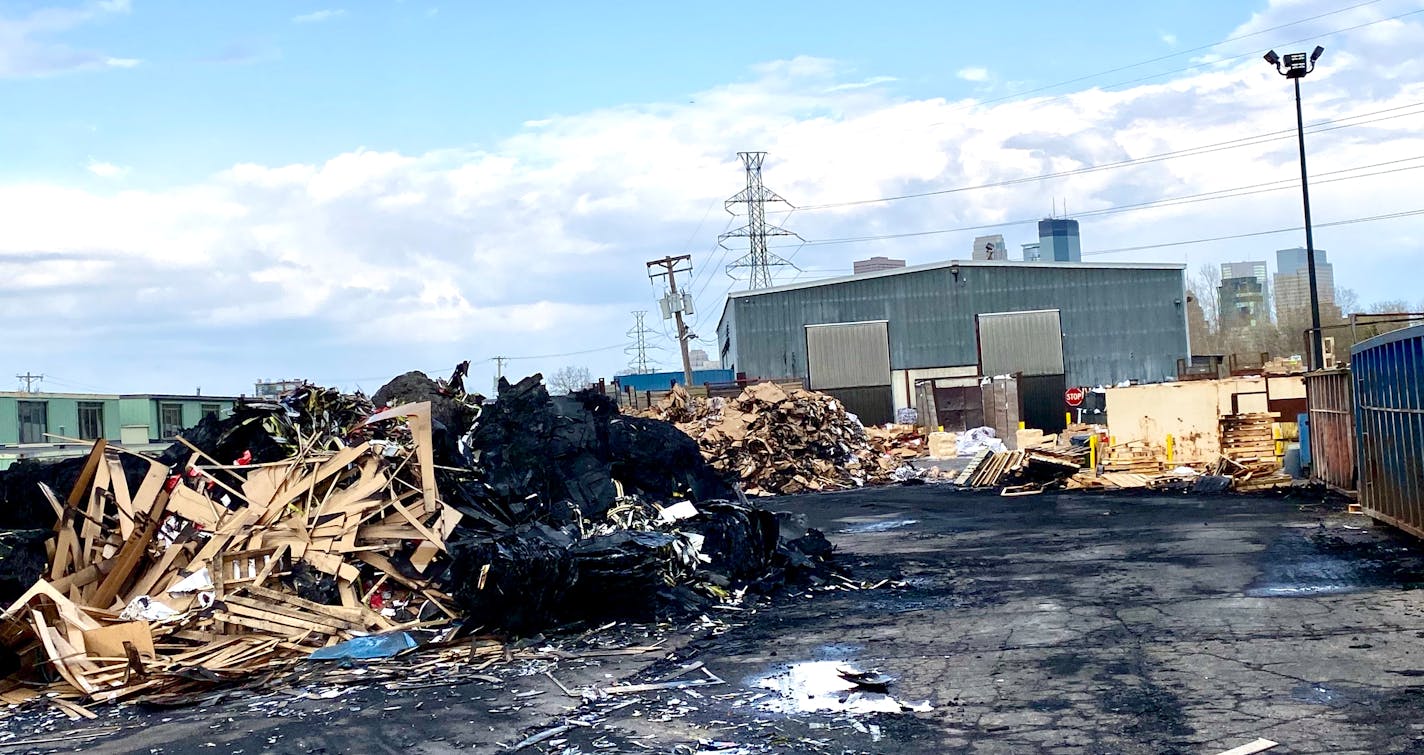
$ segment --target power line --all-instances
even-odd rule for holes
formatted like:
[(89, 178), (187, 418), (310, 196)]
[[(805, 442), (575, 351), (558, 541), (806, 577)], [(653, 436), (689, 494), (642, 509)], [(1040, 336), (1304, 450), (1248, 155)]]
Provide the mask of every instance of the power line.
[(1212, 43), (1179, 51), (1138, 62), (1113, 68), (1047, 85), (1020, 91), (990, 99), (976, 101), (976, 105), (990, 104), (1093, 79), (1099, 77), (1214, 48), (1229, 43), (1263, 35), (1275, 31), (1375, 4), (1382, 0), (1368, 0), (1337, 10), (1323, 13), (1249, 33), (1232, 37)]
[[(1083, 256), (1095, 256), (1175, 247), (1297, 232), (1303, 230), (1303, 226), (1288, 227), (1218, 236), (1183, 240), (1083, 252)], [(1424, 208), (1369, 216), (1313, 224), (1314, 228), (1333, 227), (1419, 216), (1424, 215)], [(839, 274), (826, 277), (841, 277)]]
[(612, 345), (578, 351), (554, 354), (497, 357), (491, 359), (501, 359), (507, 362), (559, 358), (597, 353), (624, 348), (626, 345), (621, 343)]
[[(1284, 228), (1178, 241), (1085, 252), (1084, 256), (1110, 254), (1172, 247), (1262, 236), (1301, 231), (1304, 226), (1293, 226)], [(1313, 228), (1332, 227), (1424, 215), (1424, 208), (1392, 213), (1313, 224)]]
[[(1060, 82), (985, 100), (972, 100), (959, 107), (951, 109), (950, 113), (969, 110), (979, 106), (1000, 102), (1133, 68), (1186, 54), (1203, 50), (1328, 16), (1353, 10), (1374, 3), (1366, 2), (1279, 26), (1192, 49)], [(1101, 88), (1105, 89), (1139, 83), (1222, 63), (1256, 56), (1262, 53), (1263, 49), (1259, 48), (1251, 51), (1199, 63), (1184, 67), (1105, 85)], [(1281, 43), (1276, 46), (1288, 46), (1317, 40), (1422, 13), (1424, 8), (1406, 12)], [(1071, 97), (1072, 92), (1045, 98), (1040, 103), (1047, 103)], [(924, 125), (929, 126), (942, 125), (948, 121), (937, 121)]]
[[(1168, 198), (1075, 213), (1075, 217), (1093, 217), (1187, 203), (1243, 196), (1288, 188), (1299, 184), (1294, 178), (1277, 181)], [(1036, 222), (1036, 217), (1017, 220), (958, 227), (866, 236), (808, 240), (804, 246), (818, 246), (919, 237), (1017, 226)], [(1424, 159), (1424, 155), (1387, 162), (1320, 173), (1321, 177), (1403, 162)], [(1369, 177), (1419, 168), (1424, 166), (1411, 166), (1355, 176), (1348, 176), (1318, 181), (1323, 183)], [(1282, 184), (1273, 188), (1257, 189), (1272, 184)]]
[[(800, 211), (812, 211), (943, 195), (990, 188), (999, 188), (1157, 162), (1182, 157), (1203, 155), (1226, 150), (1252, 146), (1296, 137), (1296, 129), (1287, 129), (1215, 143), (1096, 165), (987, 183), (875, 198), (819, 204), (799, 207)], [(1424, 101), (1319, 122), (1307, 127), (1307, 134), (1315, 134), (1397, 118), (1424, 114), (1424, 109), (1403, 113), (1396, 111), (1424, 107)], [(1354, 123), (1344, 122), (1372, 116), (1384, 116)]]

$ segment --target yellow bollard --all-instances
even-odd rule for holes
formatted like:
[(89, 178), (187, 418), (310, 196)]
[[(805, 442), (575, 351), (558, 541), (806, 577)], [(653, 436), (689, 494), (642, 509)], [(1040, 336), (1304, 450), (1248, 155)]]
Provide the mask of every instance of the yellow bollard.
[(1073, 425), (1071, 412), (1065, 412), (1065, 426)]
[(1098, 433), (1094, 432), (1090, 437), (1090, 467), (1094, 472), (1096, 476), (1097, 464)]
[(1166, 437), (1166, 459), (1169, 463), (1174, 461), (1174, 437), (1169, 433)]
[(1021, 430), (1026, 429), (1026, 425), (1025, 421), (1019, 421), (1018, 425), (1018, 429)]

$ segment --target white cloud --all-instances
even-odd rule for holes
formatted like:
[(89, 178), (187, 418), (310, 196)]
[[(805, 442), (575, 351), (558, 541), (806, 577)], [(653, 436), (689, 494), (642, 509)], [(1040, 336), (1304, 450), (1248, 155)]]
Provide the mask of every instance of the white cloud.
[(342, 17), (346, 15), (346, 9), (324, 9), (296, 16), (291, 19), (293, 23), (320, 23)]
[(829, 87), (825, 91), (829, 93), (862, 89), (878, 86), (882, 84), (894, 82), (898, 80), (896, 77), (886, 76), (875, 76), (859, 82), (851, 82), (839, 84)]
[(1171, 47), (1175, 47), (1178, 42), (1177, 36), (1172, 33), (1164, 32), (1159, 35), (1160, 40), (1165, 44)]
[[(358, 150), (277, 166), (246, 161), (192, 184), (127, 190), (0, 178), (7, 232), (0, 234), (0, 315), (20, 335), (6, 351), (21, 363), (115, 390), (247, 390), (247, 378), (289, 373), (326, 381), (451, 366), (462, 358), (580, 352), (622, 342), (633, 309), (656, 309), (643, 262), (671, 252), (691, 251), (697, 269), (685, 285), (702, 295), (693, 331), (709, 337), (729, 283), (721, 269), (741, 251), (707, 253), (724, 224), (722, 201), (742, 188), (738, 150), (766, 150), (765, 184), (799, 206), (787, 224), (809, 240), (903, 233), (1035, 219), (1063, 199), (1082, 222), (1085, 253), (1299, 225), (1299, 199), (1288, 183), (1298, 172), (1293, 134), (1251, 146), (1079, 175), (901, 201), (816, 210), (815, 205), (992, 183), (1236, 140), (1280, 129), (1293, 121), (1291, 90), (1254, 55), (1202, 71), (1115, 91), (1093, 89), (984, 104), (970, 100), (908, 99), (826, 60), (801, 58), (758, 65), (750, 77), (668, 102), (621, 105), (538, 119), (482, 149)], [(1418, 208), (1416, 170), (1332, 183), (1342, 169), (1424, 155), (1424, 113), (1312, 134), (1312, 201), (1316, 224)], [(1332, 56), (1305, 86), (1308, 123), (1424, 102), (1424, 28), (1414, 21), (1353, 48), (1363, 29), (1332, 43)], [(1424, 243), (1415, 218), (1353, 226), (1318, 226), (1315, 242), (1333, 254), (1336, 281), (1360, 291), (1362, 301), (1418, 297), (1416, 281), (1397, 274)], [(776, 248), (808, 269), (848, 269), (849, 260), (880, 253), (917, 262), (965, 256), (974, 235), (1003, 232), (1012, 249), (1035, 237), (1031, 222), (1003, 227), (845, 245)], [(1102, 256), (1093, 259), (1203, 263), (1260, 257), (1302, 241), (1292, 233)], [(1141, 211), (1094, 215), (1100, 209), (1277, 180), (1288, 182), (1281, 191)], [(581, 363), (607, 375), (623, 364), (620, 349), (513, 364), (512, 373)], [(53, 354), (56, 333), (75, 335), (71, 358)]]
[(989, 71), (983, 67), (974, 66), (962, 68), (956, 72), (956, 76), (963, 80), (973, 82), (983, 82), (988, 80), (990, 76)]
[(66, 33), (116, 14), (128, 13), (131, 9), (129, 0), (102, 0), (69, 7), (41, 6), (29, 11), (27, 15), (15, 17), (0, 16), (0, 79), (52, 75), (73, 71), (119, 67), (130, 67), (137, 64), (137, 60), (116, 57), (96, 51), (72, 48), (57, 39)]
[(110, 162), (100, 161), (91, 158), (86, 167), (90, 173), (101, 178), (120, 178), (124, 176), (129, 172), (128, 168), (119, 166)]

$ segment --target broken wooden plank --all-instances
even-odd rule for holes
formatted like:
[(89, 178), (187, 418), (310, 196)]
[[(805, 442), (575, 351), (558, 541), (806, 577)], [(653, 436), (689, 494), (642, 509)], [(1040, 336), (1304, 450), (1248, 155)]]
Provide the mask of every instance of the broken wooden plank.
[(1279, 745), (1277, 742), (1263, 738), (1259, 738), (1251, 742), (1219, 753), (1217, 755), (1251, 755), (1271, 749)]

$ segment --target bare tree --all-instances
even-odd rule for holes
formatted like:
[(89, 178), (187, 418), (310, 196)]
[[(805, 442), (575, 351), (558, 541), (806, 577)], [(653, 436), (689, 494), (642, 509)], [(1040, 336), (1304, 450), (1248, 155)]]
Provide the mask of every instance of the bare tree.
[(566, 366), (553, 373), (548, 380), (549, 386), (555, 394), (568, 394), (588, 387), (592, 382), (591, 374), (588, 368), (584, 367)]
[(1220, 271), (1215, 265), (1204, 264), (1195, 275), (1188, 280), (1188, 323), (1191, 351), (1195, 354), (1223, 354), (1223, 343), (1219, 320), (1219, 293)]
[(1357, 294), (1353, 289), (1337, 286), (1334, 292), (1334, 303), (1339, 309), (1344, 319), (1348, 318), (1350, 314), (1358, 313), (1361, 311), (1359, 298)]
[(1372, 304), (1367, 307), (1366, 311), (1371, 314), (1394, 314), (1407, 313), (1411, 311), (1410, 305), (1405, 300), (1384, 300)]

